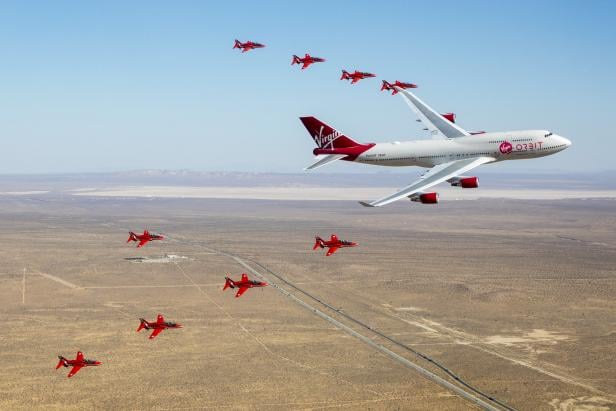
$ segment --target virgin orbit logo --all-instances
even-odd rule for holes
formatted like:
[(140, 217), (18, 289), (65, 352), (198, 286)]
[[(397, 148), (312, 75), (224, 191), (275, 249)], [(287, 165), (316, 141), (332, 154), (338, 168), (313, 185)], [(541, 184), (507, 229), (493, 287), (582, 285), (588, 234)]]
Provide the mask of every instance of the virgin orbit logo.
[(502, 154), (509, 154), (512, 152), (513, 148), (512, 144), (510, 142), (506, 141), (504, 141), (504, 142), (500, 144), (499, 149)]

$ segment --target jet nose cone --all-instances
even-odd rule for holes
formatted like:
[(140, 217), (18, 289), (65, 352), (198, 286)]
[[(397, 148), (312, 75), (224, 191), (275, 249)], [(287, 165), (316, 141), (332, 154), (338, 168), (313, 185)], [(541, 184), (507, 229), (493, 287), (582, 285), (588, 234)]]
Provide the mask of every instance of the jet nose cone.
[(559, 135), (560, 144), (562, 144), (566, 147), (563, 148), (569, 148), (567, 147), (571, 146), (572, 142), (568, 139), (564, 137)]

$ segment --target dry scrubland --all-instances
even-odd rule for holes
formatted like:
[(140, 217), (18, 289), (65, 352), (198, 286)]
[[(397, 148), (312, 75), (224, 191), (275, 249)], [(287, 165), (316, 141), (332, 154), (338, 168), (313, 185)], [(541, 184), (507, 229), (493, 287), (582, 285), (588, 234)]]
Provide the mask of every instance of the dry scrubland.
[[(229, 258), (206, 251), (205, 246), (229, 251), (260, 262), (306, 290), (390, 336), (437, 359), (474, 384), (517, 409), (616, 409), (616, 202), (612, 200), (513, 201), (496, 200), (447, 202), (435, 207), (402, 203), (383, 209), (365, 209), (352, 202), (281, 202), (234, 200), (144, 200), (37, 196), (29, 197), (0, 197), (0, 312), (3, 324), (0, 330), (0, 409), (156, 408), (267, 409), (473, 409), (470, 404), (332, 326), (272, 288), (249, 290), (240, 300), (221, 290), (224, 274), (240, 275), (243, 269)], [(164, 331), (155, 341), (135, 332), (139, 317), (153, 318), (159, 312), (186, 325), (184, 329)], [(322, 251), (312, 252), (313, 236), (334, 233), (362, 244), (325, 259)], [(77, 350), (104, 363), (101, 367), (84, 369), (69, 381), (66, 369), (55, 371), (56, 355), (73, 356)], [(125, 243), (127, 230), (145, 227), (168, 234), (170, 240), (150, 244), (141, 250)], [(139, 264), (126, 261), (127, 257), (161, 255), (167, 252), (193, 258), (175, 263)], [(395, 351), (434, 370), (409, 353), (382, 342)]]

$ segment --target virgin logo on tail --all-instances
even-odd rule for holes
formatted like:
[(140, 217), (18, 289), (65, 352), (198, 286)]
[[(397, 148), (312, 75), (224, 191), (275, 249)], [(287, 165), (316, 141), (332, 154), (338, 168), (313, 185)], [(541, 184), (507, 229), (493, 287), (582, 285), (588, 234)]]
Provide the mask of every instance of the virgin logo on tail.
[(333, 142), (342, 134), (335, 130), (330, 134), (325, 136), (323, 136), (323, 134), (324, 126), (322, 125), (319, 130), (319, 134), (314, 136), (315, 141), (316, 141), (319, 148), (325, 148), (325, 146), (330, 145), (332, 149), (333, 147)]
[(512, 152), (513, 148), (512, 144), (510, 142), (506, 141), (504, 141), (504, 142), (500, 144), (499, 149), (502, 154), (509, 154)]

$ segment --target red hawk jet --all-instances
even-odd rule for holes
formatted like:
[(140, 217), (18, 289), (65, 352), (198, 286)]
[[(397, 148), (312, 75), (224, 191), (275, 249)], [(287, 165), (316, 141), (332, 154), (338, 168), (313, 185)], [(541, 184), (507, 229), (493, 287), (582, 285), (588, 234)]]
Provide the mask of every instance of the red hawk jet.
[(351, 84), (354, 84), (358, 82), (358, 81), (366, 78), (375, 77), (376, 75), (371, 73), (365, 72), (361, 72), (357, 71), (357, 70), (352, 73), (347, 72), (346, 70), (342, 70), (342, 75), (340, 79), (341, 80), (351, 80)]
[(304, 58), (301, 58), (296, 55), (293, 55), (292, 61), (291, 65), (298, 64), (302, 64), (301, 70), (308, 68), (311, 64), (319, 62), (323, 62), (327, 61), (323, 58), (315, 57), (313, 57), (306, 53)]
[(153, 331), (149, 338), (150, 339), (154, 338), (164, 330), (170, 328), (182, 328), (181, 324), (165, 321), (165, 320), (162, 314), (158, 314), (156, 322), (149, 322), (142, 318), (140, 318), (140, 325), (136, 331), (139, 332), (143, 329), (149, 330), (152, 329)]
[(58, 356), (59, 361), (56, 367), (56, 370), (62, 366), (67, 367), (72, 367), (72, 368), (67, 377), (70, 378), (76, 374), (81, 368), (91, 366), (97, 366), (103, 364), (99, 361), (85, 359), (82, 352), (78, 351), (75, 359), (71, 360), (67, 359), (62, 356)]
[(257, 287), (264, 287), (269, 285), (265, 282), (262, 282), (254, 280), (250, 280), (247, 275), (248, 274), (243, 273), (240, 281), (235, 281), (227, 277), (225, 277), (225, 284), (223, 288), (223, 291), (229, 288), (233, 289), (238, 287), (238, 290), (235, 296), (236, 298), (241, 296), (247, 289)]
[(165, 238), (161, 235), (151, 233), (145, 229), (142, 235), (136, 234), (130, 230), (129, 237), (126, 243), (133, 241), (138, 242), (137, 248), (141, 247), (150, 241), (157, 240), (161, 240)]
[(244, 53), (257, 48), (262, 48), (266, 46), (263, 44), (258, 43), (250, 41), (243, 43), (236, 39), (234, 44), (233, 49), (241, 49), (243, 54)]
[(341, 240), (334, 234), (332, 234), (329, 241), (323, 239), (318, 236), (315, 237), (315, 243), (312, 250), (316, 250), (318, 248), (329, 248), (325, 256), (329, 256), (333, 254), (340, 248), (353, 247), (358, 246), (358, 243)]
[(404, 89), (413, 88), (417, 88), (417, 85), (410, 83), (401, 82), (397, 80), (392, 84), (384, 80), (383, 79), (382, 84), (381, 91), (385, 90), (392, 91), (392, 95), (398, 94), (398, 90), (394, 87), (398, 87)]

